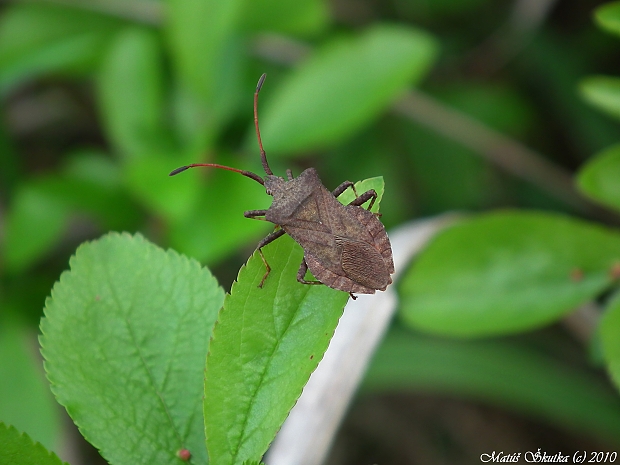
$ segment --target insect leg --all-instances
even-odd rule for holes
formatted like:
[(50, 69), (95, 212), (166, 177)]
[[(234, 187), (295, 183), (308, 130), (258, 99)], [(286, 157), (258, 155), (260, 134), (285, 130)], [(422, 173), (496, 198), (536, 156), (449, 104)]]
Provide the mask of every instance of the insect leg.
[(268, 210), (252, 210), (248, 211), (244, 211), (244, 215), (246, 218), (259, 219), (265, 219), (263, 218), (257, 218), (260, 217), (264, 217), (267, 211)]
[[(297, 275), (297, 281), (303, 284), (316, 285), (324, 284), (316, 280), (312, 281), (305, 280), (305, 275), (308, 269), (308, 266), (304, 258), (301, 263)], [(348, 292), (353, 300), (355, 300), (358, 298), (352, 292)]]
[(292, 173), (291, 169), (287, 169), (286, 172), (288, 180), (291, 181), (294, 179)]
[(377, 198), (377, 194), (375, 190), (372, 189), (364, 193), (359, 196), (348, 204), (355, 206), (360, 206), (370, 199), (372, 199), (367, 209), (369, 212), (374, 204), (374, 203)]
[(285, 231), (282, 229), (278, 229), (268, 235), (259, 242), (257, 249), (266, 269), (266, 271), (258, 287), (262, 288), (265, 281), (271, 270), (271, 268), (267, 262), (262, 251), (262, 247), (263, 247), (285, 234)]
[(345, 181), (337, 187), (332, 191), (332, 194), (336, 197), (337, 197), (344, 192), (347, 188), (351, 187), (353, 190), (356, 197), (357, 197), (357, 193), (355, 189), (354, 185), (355, 184), (350, 181)]
[(313, 285), (322, 284), (321, 282), (317, 281), (316, 280), (312, 281), (305, 280), (305, 275), (308, 269), (308, 266), (305, 260), (306, 259), (302, 259), (297, 275), (297, 281), (303, 284), (308, 284)]

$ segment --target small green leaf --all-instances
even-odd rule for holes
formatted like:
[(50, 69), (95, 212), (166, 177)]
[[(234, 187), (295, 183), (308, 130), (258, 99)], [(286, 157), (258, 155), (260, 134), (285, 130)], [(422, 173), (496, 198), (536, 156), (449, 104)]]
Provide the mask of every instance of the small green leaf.
[(606, 306), (605, 313), (601, 320), (599, 328), (605, 361), (606, 361), (608, 370), (615, 385), (620, 389), (620, 294), (616, 294)]
[(375, 26), (358, 37), (334, 41), (315, 53), (310, 59), (294, 70), (286, 82), (281, 83), (266, 100), (264, 114), (261, 118), (261, 129), (266, 151), (271, 154), (280, 154), (311, 149), (336, 143), (355, 132), (375, 118), (391, 104), (396, 97), (423, 77), (434, 60), (437, 48), (434, 39), (426, 33), (415, 29), (393, 26)]
[[(303, 250), (287, 235), (262, 248), (271, 270), (262, 288), (257, 288), (265, 273), (265, 267), (257, 251), (240, 271), (238, 277), (220, 312), (209, 348), (206, 367), (204, 412), (207, 446), (211, 460), (220, 465), (240, 465), (247, 461), (259, 461), (276, 434), (326, 350), (348, 298), (348, 294), (322, 285), (302, 285), (295, 279), (303, 256)], [(373, 178), (364, 185), (355, 184), (359, 194), (372, 185), (381, 196), (383, 178)], [(349, 193), (342, 193), (343, 201), (348, 201), (345, 194), (353, 196)]]
[(24, 185), (16, 192), (6, 218), (5, 233), (3, 248), (4, 258), (7, 271), (14, 272), (21, 272), (49, 251), (61, 237), (67, 224), (68, 218), (68, 206), (45, 190), (40, 182), (34, 181)]
[(600, 6), (595, 10), (594, 17), (599, 26), (605, 30), (616, 35), (620, 35), (620, 1), (606, 3)]
[(10, 465), (62, 465), (67, 463), (60, 460), (54, 453), (47, 450), (40, 443), (35, 443), (27, 434), (18, 432), (13, 426), (7, 426), (0, 421), (0, 463)]
[(163, 251), (139, 236), (109, 234), (98, 240), (80, 246), (70, 263), (72, 271), (64, 272), (46, 303), (45, 316), (41, 323), (41, 344), (47, 373), (58, 402), (64, 406), (87, 440), (100, 450), (103, 456), (113, 464), (178, 464), (177, 450), (188, 449), (198, 464), (207, 462), (200, 405), (202, 401), (203, 367), (212, 326), (223, 300), (223, 292), (211, 274), (196, 262), (171, 251)]
[(120, 154), (130, 157), (143, 156), (154, 152), (166, 150), (162, 124), (163, 112), (163, 85), (161, 81), (163, 75), (160, 45), (156, 34), (144, 28), (132, 27), (120, 31), (114, 40), (104, 61), (98, 77), (98, 94), (103, 120), (108, 136)]
[(582, 80), (580, 87), (581, 93), (585, 100), (594, 106), (615, 118), (620, 119), (620, 78), (607, 76), (593, 76)]
[(98, 64), (105, 44), (123, 22), (109, 16), (89, 12), (85, 10), (49, 4), (13, 4), (4, 9), (0, 25), (0, 88), (5, 88), (27, 78), (31, 78), (40, 74), (61, 71), (68, 72), (91, 71)]
[(438, 235), (416, 261), (401, 282), (402, 309), (401, 315), (406, 323), (416, 328), (436, 333), (469, 337), (511, 333), (542, 326), (558, 319), (579, 305), (595, 297), (611, 283), (610, 268), (620, 260), (620, 234), (598, 226), (560, 215), (531, 212), (500, 212), (479, 216), (453, 227)]
[(602, 204), (606, 205), (620, 211), (620, 145), (615, 145), (606, 149), (589, 160), (585, 166), (581, 168), (577, 179), (578, 185), (581, 191)]
[[(374, 189), (377, 194), (377, 198), (371, 210), (373, 212), (378, 212), (383, 195), (385, 183), (383, 177), (377, 177), (369, 178), (355, 183), (355, 187), (357, 195), (360, 195), (369, 190)], [(354, 200), (356, 196), (353, 190), (350, 187), (337, 198), (342, 204), (347, 204)], [(366, 209), (368, 205), (367, 202), (363, 205)]]

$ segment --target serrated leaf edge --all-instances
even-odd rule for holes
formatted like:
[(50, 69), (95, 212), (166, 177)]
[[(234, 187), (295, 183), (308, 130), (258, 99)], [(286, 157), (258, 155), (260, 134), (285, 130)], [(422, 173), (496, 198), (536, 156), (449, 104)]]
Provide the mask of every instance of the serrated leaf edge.
[[(228, 302), (232, 297), (233, 293), (239, 284), (239, 278), (244, 270), (247, 268), (251, 260), (260, 260), (258, 253), (256, 249), (246, 262), (241, 267), (236, 278), (231, 287), (231, 292), (226, 294), (224, 304), (220, 310), (220, 313), (225, 311)], [(266, 364), (258, 384), (251, 397), (248, 412), (254, 403), (257, 396), (256, 395), (263, 383), (264, 375), (272, 360), (274, 354), (276, 353), (281, 341), (280, 338), (275, 345), (272, 352), (269, 356), (269, 360)], [(304, 286), (304, 294), (300, 301), (296, 311), (290, 321), (293, 321), (296, 314), (299, 308), (306, 298), (307, 294), (311, 291), (311, 286)], [(300, 389), (293, 402), (288, 410), (289, 412), (297, 403), (303, 391), (305, 384)], [(215, 328), (219, 325), (219, 316), (218, 316), (209, 342), (209, 350), (216, 334)], [(320, 357), (316, 357), (316, 363), (308, 378), (309, 379), (311, 374), (317, 369), (320, 362), (324, 358), (325, 350)], [(249, 415), (244, 415), (244, 422), (242, 427), (241, 438), (243, 436)], [(240, 446), (233, 452), (233, 464), (239, 452)], [(259, 271), (251, 282), (255, 282), (263, 275)], [(278, 431), (276, 431), (269, 442), (271, 444), (275, 438)], [(341, 313), (338, 319), (342, 317), (346, 303), (342, 307)], [(205, 363), (205, 381), (208, 373), (207, 365)], [(335, 332), (335, 327), (329, 336), (330, 341)], [(250, 460), (250, 463), (259, 463), (260, 460), (254, 461)], [(293, 247), (301, 247), (296, 242)], [(205, 425), (205, 437), (207, 437), (206, 424)], [(290, 326), (286, 327), (285, 334)], [(242, 442), (238, 444), (241, 446)]]
[[(43, 315), (39, 325), (41, 333), (38, 338), (40, 348), (40, 352), (43, 359), (43, 368), (51, 390), (57, 402), (64, 407), (81, 434), (91, 445), (101, 452), (102, 448), (83, 429), (83, 425), (79, 424), (74, 418), (75, 413), (71, 407), (63, 404), (58, 400), (57, 383), (50, 374), (48, 368), (48, 359), (46, 355), (44, 340), (45, 330), (48, 323), (48, 313), (49, 305), (54, 299), (54, 295), (56, 287), (67, 282), (71, 277), (73, 270), (73, 265), (78, 258), (84, 253), (84, 249), (98, 242), (104, 242), (119, 238), (142, 243), (154, 250), (163, 250), (148, 240), (139, 232), (132, 234), (126, 231), (120, 232), (113, 231), (93, 240), (81, 243), (69, 260), (69, 269), (62, 272), (59, 278), (53, 285), (50, 295), (46, 298), (43, 311)], [(192, 267), (201, 272), (205, 271), (217, 281), (208, 268), (203, 266), (195, 259), (181, 254), (173, 249), (169, 248), (164, 250), (167, 262), (170, 262), (174, 257), (185, 261), (190, 268)], [(162, 399), (167, 416), (168, 416), (168, 407)], [(171, 421), (171, 425), (174, 430), (174, 422)], [(218, 288), (223, 290), (218, 282)]]
[(49, 450), (39, 442), (32, 439), (28, 433), (19, 430), (12, 425), (0, 421), (0, 428), (5, 428), (9, 432), (15, 432), (18, 436), (20, 438), (26, 439), (32, 446), (43, 451), (52, 459), (56, 459), (60, 463), (64, 465), (69, 465), (68, 463), (61, 460), (54, 452)]

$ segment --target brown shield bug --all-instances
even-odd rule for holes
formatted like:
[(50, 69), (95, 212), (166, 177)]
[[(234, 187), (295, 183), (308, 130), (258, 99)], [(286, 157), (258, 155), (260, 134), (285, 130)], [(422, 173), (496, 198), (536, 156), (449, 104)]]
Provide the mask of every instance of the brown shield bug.
[[(264, 179), (256, 173), (211, 163), (197, 163), (181, 167), (171, 172), (172, 176), (193, 167), (212, 167), (234, 171), (252, 179), (264, 186), (268, 195), (273, 196), (273, 201), (269, 209), (245, 211), (244, 216), (248, 218), (262, 218), (275, 224), (277, 229), (259, 242), (257, 249), (266, 267), (266, 271), (258, 287), (262, 287), (271, 270), (261, 250), (264, 246), (285, 234), (289, 234), (303, 249), (304, 255), (296, 279), (302, 284), (321, 284), (350, 293), (373, 294), (377, 290), (384, 290), (392, 282), (391, 275), (394, 271), (391, 246), (384, 227), (375, 214), (369, 211), (377, 197), (375, 190), (370, 190), (358, 196), (352, 182), (345, 181), (330, 193), (324, 186), (314, 168), (308, 168), (294, 179), (291, 170), (286, 171), (287, 179), (275, 176), (268, 164), (261, 140), (258, 122), (258, 95), (266, 77), (264, 73), (259, 79), (254, 96), (254, 120), (263, 168), (266, 174)], [(336, 198), (351, 186), (357, 198), (347, 205), (341, 204)], [(307, 281), (304, 276), (309, 268), (317, 281)], [(360, 206), (370, 200), (368, 210)]]

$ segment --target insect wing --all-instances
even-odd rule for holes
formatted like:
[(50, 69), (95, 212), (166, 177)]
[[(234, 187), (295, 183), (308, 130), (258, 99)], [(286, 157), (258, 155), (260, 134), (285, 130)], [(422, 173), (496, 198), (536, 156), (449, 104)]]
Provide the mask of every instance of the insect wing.
[(351, 280), (364, 286), (373, 289), (384, 290), (391, 281), (390, 274), (382, 255), (374, 246), (362, 241), (356, 241), (344, 238), (343, 239), (337, 238), (336, 241), (341, 247), (342, 253), (341, 264), (342, 268), (346, 274)]

